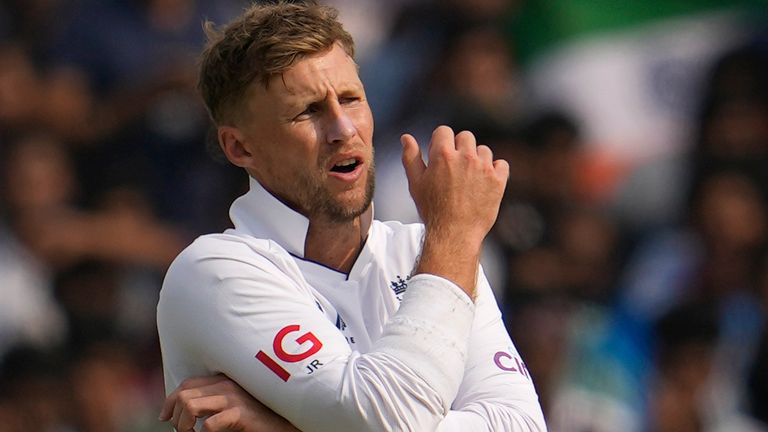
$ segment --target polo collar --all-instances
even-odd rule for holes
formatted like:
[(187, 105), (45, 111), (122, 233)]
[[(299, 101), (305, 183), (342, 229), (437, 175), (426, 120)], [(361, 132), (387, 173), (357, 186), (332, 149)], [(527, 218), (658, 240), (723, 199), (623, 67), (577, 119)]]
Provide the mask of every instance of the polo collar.
[[(250, 191), (235, 200), (230, 208), (230, 217), (236, 230), (254, 237), (273, 240), (293, 255), (304, 259), (305, 241), (309, 226), (309, 220), (304, 216), (290, 208), (265, 189), (260, 183), (249, 176)], [(368, 235), (373, 217), (373, 206), (372, 203), (368, 210), (362, 215), (363, 231)]]

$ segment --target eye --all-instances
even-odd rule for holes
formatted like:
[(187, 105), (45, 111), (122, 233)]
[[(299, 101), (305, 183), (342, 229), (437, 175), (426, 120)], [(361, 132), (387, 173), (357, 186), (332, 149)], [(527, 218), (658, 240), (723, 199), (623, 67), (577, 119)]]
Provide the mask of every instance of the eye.
[(296, 120), (300, 120), (308, 118), (314, 114), (320, 111), (320, 106), (319, 108), (318, 104), (312, 103), (303, 111), (297, 115), (294, 119)]
[(339, 98), (339, 100), (340, 104), (345, 105), (351, 104), (357, 102), (361, 100), (359, 97), (353, 96), (349, 96), (347, 97), (343, 97)]

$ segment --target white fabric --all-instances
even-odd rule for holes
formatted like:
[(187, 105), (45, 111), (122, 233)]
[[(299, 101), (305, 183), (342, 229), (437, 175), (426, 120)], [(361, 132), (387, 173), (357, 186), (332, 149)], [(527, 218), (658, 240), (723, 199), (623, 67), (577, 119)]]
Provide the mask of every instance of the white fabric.
[[(158, 305), (158, 327), (163, 357), (166, 391), (171, 392), (184, 378), (222, 372), (234, 379), (255, 397), (304, 431), (494, 431), (545, 430), (544, 420), (532, 382), (501, 321), (501, 316), (484, 275), (480, 271), (477, 300), (474, 305), (460, 288), (440, 277), (422, 274), (409, 278), (419, 251), (424, 226), (372, 221), (371, 211), (365, 216), (370, 225), (364, 247), (348, 275), (302, 258), (308, 220), (288, 208), (252, 180), (250, 192), (236, 200), (230, 211), (235, 228), (220, 234), (202, 236), (180, 254), (167, 273)], [(275, 362), (276, 373), (266, 363)]]
[(39, 347), (49, 347), (61, 342), (66, 335), (66, 321), (63, 311), (55, 299), (52, 291), (49, 271), (18, 242), (11, 232), (0, 225), (0, 300), (0, 352), (0, 359), (11, 348), (17, 344), (29, 344)]

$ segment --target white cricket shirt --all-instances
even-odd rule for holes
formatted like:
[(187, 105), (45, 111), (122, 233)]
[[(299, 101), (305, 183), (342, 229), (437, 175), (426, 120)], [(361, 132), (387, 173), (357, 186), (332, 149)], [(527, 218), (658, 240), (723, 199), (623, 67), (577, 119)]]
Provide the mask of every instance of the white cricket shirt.
[(166, 276), (158, 305), (158, 324), (167, 393), (187, 377), (224, 373), (302, 431), (545, 431), (546, 427), (531, 378), (502, 323), (500, 312), (484, 275), (480, 272), (475, 305), (454, 283), (434, 275), (410, 275), (421, 246), (423, 225), (373, 221), (371, 211), (364, 216), (369, 226), (367, 239), (349, 275), (302, 258), (309, 221), (280, 202), (251, 178), (251, 190), (234, 202), (229, 213), (236, 228), (198, 238), (175, 259)]

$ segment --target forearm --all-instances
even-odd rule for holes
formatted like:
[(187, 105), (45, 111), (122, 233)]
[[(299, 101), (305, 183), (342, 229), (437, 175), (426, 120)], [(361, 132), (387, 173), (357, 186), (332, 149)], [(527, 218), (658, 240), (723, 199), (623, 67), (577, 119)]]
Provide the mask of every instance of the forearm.
[(464, 131), (455, 135), (449, 127), (441, 126), (434, 131), (429, 147), (429, 166), (424, 163), (418, 144), (412, 136), (406, 134), (401, 137), (403, 148), (403, 163), (409, 182), (410, 191), (426, 229), (422, 253), (414, 272), (434, 274), (450, 280), (459, 285), (472, 300), (475, 296), (475, 284), (482, 242), (495, 221), (508, 176), (508, 164), (502, 160), (493, 160), (493, 154), (487, 146), (477, 144), (475, 138), (470, 132)]
[[(407, 430), (416, 431), (434, 430), (449, 410), (461, 384), (468, 345), (468, 339), (474, 316), (474, 306), (459, 288), (442, 279), (430, 275), (414, 276), (409, 282), (409, 288), (398, 311), (385, 326), (381, 337), (366, 354), (352, 353), (342, 369), (323, 369), (324, 380), (306, 380), (308, 387), (305, 393), (317, 395), (315, 399), (327, 399), (328, 403), (318, 401), (315, 407), (306, 406), (294, 410), (295, 402), (288, 409), (295, 411), (287, 416), (301, 429), (311, 426), (308, 430), (349, 431)], [(326, 412), (336, 412), (337, 416), (326, 416)], [(446, 314), (451, 314), (452, 320), (445, 320)]]
[[(408, 362), (415, 373), (430, 383), (441, 396), (443, 400), (443, 414), (447, 413), (461, 383), (467, 355), (468, 343), (474, 317), (474, 304), (456, 287), (437, 277), (430, 275), (417, 275), (411, 279), (409, 289), (397, 313), (388, 323), (382, 336), (373, 347), (374, 351), (389, 353), (397, 358)], [(451, 319), (445, 320), (449, 314)]]
[[(159, 326), (166, 365), (183, 365), (198, 360), (194, 353), (204, 348), (206, 353), (200, 363), (165, 373), (169, 391), (179, 385), (178, 378), (221, 372), (230, 377), (267, 406), (302, 430), (319, 431), (414, 430), (433, 430), (446, 414), (461, 382), (467, 350), (467, 342), (474, 315), (474, 306), (458, 287), (446, 280), (426, 275), (412, 277), (399, 310), (384, 327), (382, 336), (367, 354), (353, 352), (340, 332), (317, 307), (311, 297), (305, 297), (288, 284), (275, 287), (281, 280), (271, 271), (257, 278), (253, 274), (249, 280), (228, 278), (220, 282), (200, 281), (201, 277), (187, 272), (173, 273), (183, 278), (173, 286), (199, 285), (204, 292), (179, 297), (167, 284), (161, 297)], [(277, 363), (276, 369), (270, 368), (253, 355), (259, 352)], [(296, 362), (272, 347), (280, 347), (295, 356), (312, 352)], [(287, 324), (296, 324), (295, 329), (277, 338)], [(199, 317), (217, 316), (216, 327)], [(311, 334), (316, 342), (300, 342), (296, 340)], [(167, 319), (173, 319), (174, 326), (166, 325)], [(444, 320), (449, 313), (452, 320)]]
[(427, 227), (421, 254), (413, 274), (430, 274), (442, 277), (451, 281), (461, 288), (468, 295), (470, 299), (474, 300), (476, 289), (477, 271), (479, 264), (482, 241), (482, 237), (476, 235), (472, 236), (455, 232), (455, 228), (447, 227)]
[(546, 426), (532, 379), (522, 358), (517, 351), (504, 326), (499, 309), (487, 280), (480, 268), (477, 285), (476, 310), (475, 319), (469, 341), (468, 356), (462, 383), (456, 398), (453, 402), (452, 409), (440, 424), (437, 430), (441, 432), (460, 431), (546, 431)]

